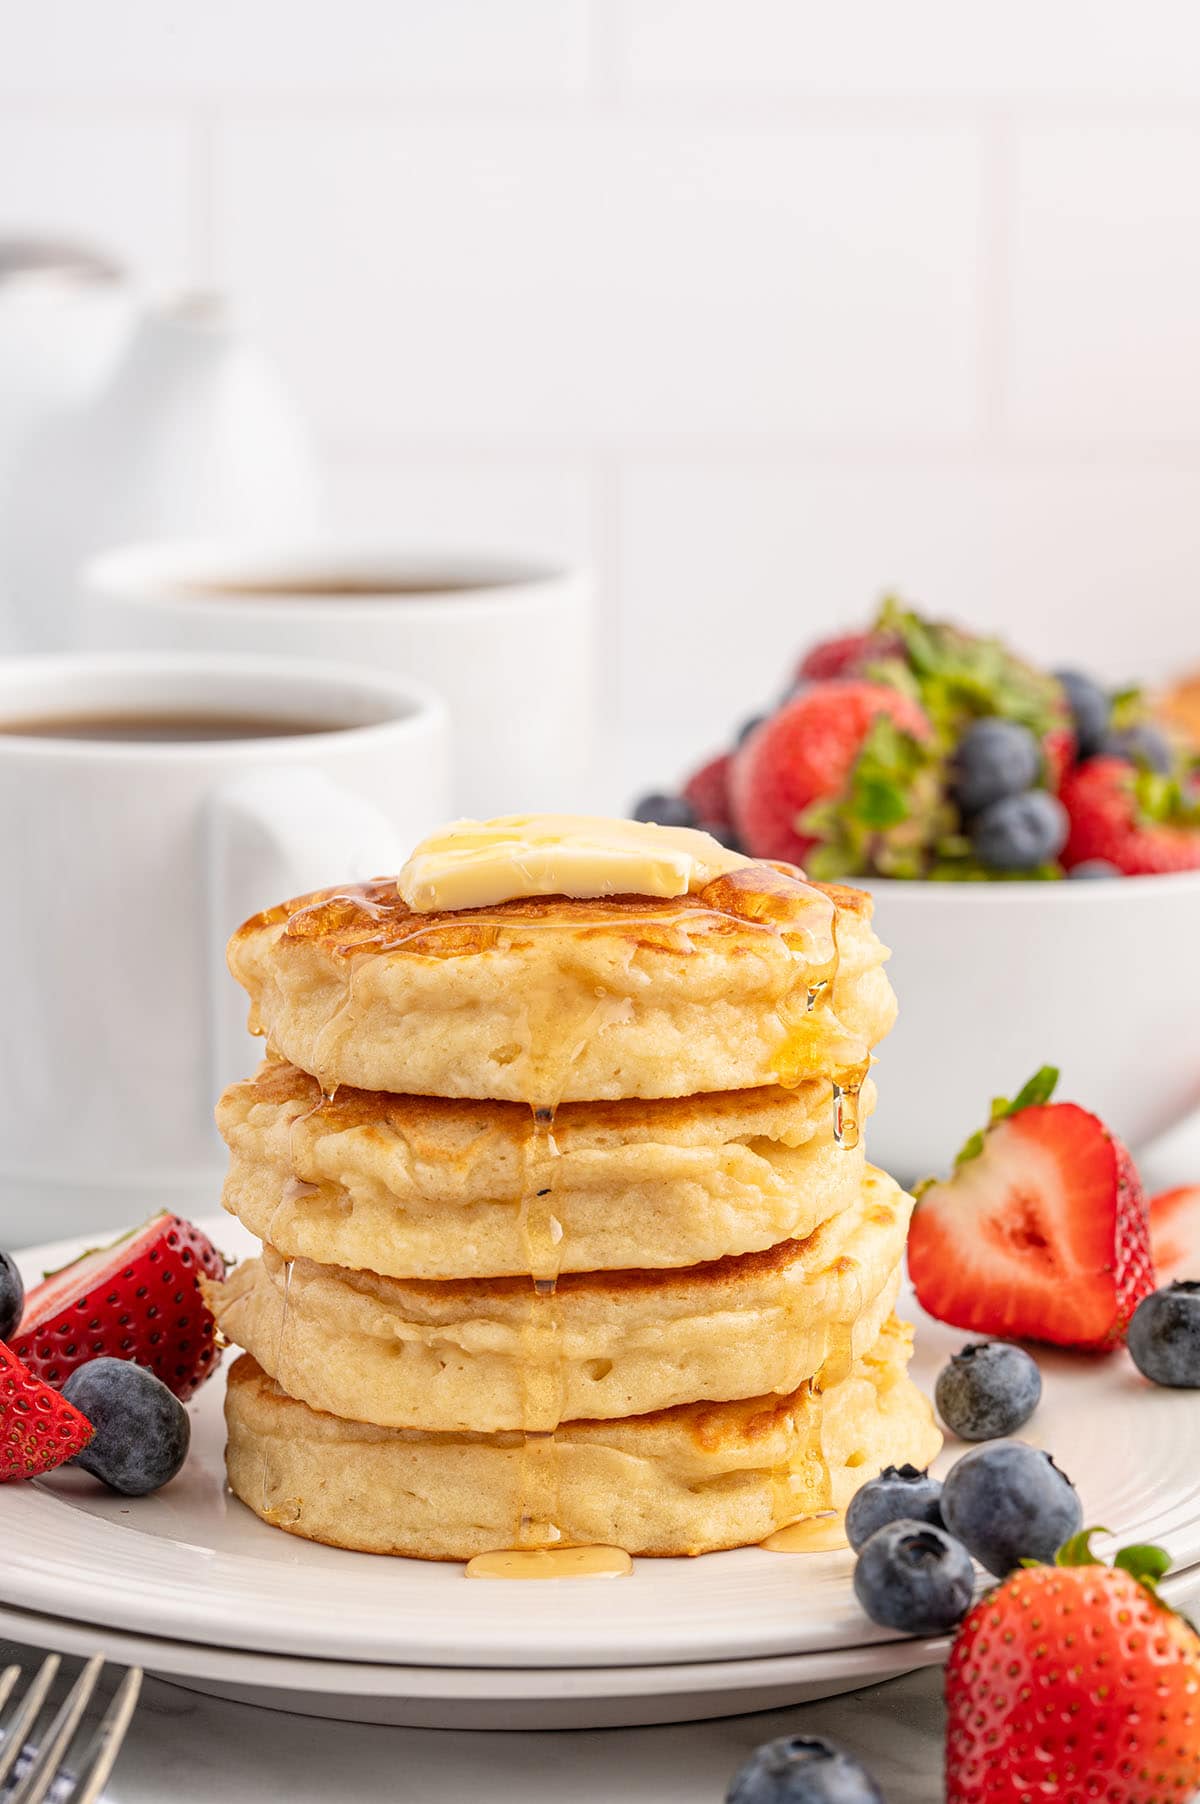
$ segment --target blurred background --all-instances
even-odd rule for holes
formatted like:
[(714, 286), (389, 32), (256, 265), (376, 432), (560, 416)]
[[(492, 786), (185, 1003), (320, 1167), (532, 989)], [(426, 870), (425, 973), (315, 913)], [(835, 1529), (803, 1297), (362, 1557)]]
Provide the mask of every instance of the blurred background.
[(1200, 662), (1200, 12), (1187, 0), (1011, 0), (1004, 7), (949, 0), (547, 0), (217, 0), (184, 9), (141, 0), (3, 2), (0, 71), (0, 237), (66, 238), (108, 257), (148, 293), (194, 288), (228, 295), (312, 428), (334, 523), (406, 542), (509, 547), (591, 563), (597, 573), (602, 711), (630, 786), (675, 775), (783, 682), (797, 648), (833, 624), (859, 622), (889, 586), (930, 609), (1003, 630), (1033, 654), (1124, 681)]

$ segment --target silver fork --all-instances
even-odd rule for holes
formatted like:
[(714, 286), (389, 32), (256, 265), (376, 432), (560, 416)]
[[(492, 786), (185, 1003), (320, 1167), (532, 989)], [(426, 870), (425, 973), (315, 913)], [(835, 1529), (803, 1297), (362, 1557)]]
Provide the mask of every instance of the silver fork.
[[(97, 1804), (129, 1727), (137, 1703), (142, 1677), (140, 1669), (127, 1670), (99, 1725), (75, 1765), (68, 1764), (72, 1746), (103, 1668), (103, 1657), (97, 1654), (85, 1665), (42, 1736), (34, 1743), (37, 1724), (61, 1664), (58, 1655), (49, 1655), (31, 1681), (7, 1721), (0, 1720), (0, 1796), (4, 1804)], [(0, 1673), (0, 1719), (23, 1678), (21, 1667), (11, 1666)]]

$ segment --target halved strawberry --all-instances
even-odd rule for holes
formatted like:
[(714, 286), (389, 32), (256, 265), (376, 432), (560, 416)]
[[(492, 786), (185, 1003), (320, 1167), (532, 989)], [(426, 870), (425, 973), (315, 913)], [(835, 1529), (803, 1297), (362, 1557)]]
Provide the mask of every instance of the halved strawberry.
[(10, 1345), (20, 1361), (47, 1384), (58, 1388), (75, 1368), (100, 1356), (129, 1359), (151, 1370), (183, 1401), (212, 1373), (218, 1360), (214, 1320), (200, 1292), (198, 1277), (223, 1278), (225, 1262), (205, 1235), (190, 1222), (163, 1212), (136, 1231), (48, 1276), (27, 1295), (24, 1314)]
[(1057, 1073), (1046, 1067), (1012, 1104), (999, 1100), (990, 1126), (966, 1145), (950, 1180), (929, 1185), (920, 1193), (909, 1237), (909, 1267), (920, 1302), (933, 1316), (970, 1331), (1003, 1338), (1025, 1338), (1099, 1352), (1121, 1341), (1137, 1303), (1155, 1287), (1145, 1205), (1137, 1171), (1125, 1147), (1094, 1115), (1073, 1103), (1049, 1103)]
[(36, 1377), (6, 1348), (0, 1344), (0, 1482), (37, 1477), (70, 1460), (88, 1444), (94, 1433), (91, 1423), (52, 1388)]
[(1179, 1279), (1200, 1279), (1200, 1184), (1175, 1188), (1157, 1195), (1149, 1202), (1149, 1226), (1152, 1254), (1160, 1285)]

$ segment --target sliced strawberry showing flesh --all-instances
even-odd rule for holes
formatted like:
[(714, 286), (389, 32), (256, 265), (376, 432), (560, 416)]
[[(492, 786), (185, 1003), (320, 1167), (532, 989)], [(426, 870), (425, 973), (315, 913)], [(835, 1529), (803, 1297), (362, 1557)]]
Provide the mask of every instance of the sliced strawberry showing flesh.
[(1149, 1203), (1149, 1227), (1152, 1253), (1159, 1284), (1181, 1279), (1200, 1279), (1200, 1185), (1179, 1187), (1156, 1195)]
[(910, 1271), (922, 1306), (937, 1318), (972, 1332), (1100, 1351), (1120, 1342), (1137, 1303), (1155, 1287), (1145, 1207), (1137, 1172), (1126, 1149), (1095, 1116), (1075, 1104), (1063, 1102), (1025, 1108), (989, 1128), (976, 1155), (963, 1159), (950, 1180), (928, 1187), (918, 1201), (909, 1240)]
[(85, 1417), (53, 1389), (35, 1376), (5, 1347), (0, 1344), (0, 1482), (38, 1477), (69, 1461), (91, 1441), (94, 1430)]
[(183, 1401), (215, 1370), (218, 1359), (214, 1320), (199, 1290), (199, 1277), (222, 1278), (225, 1262), (206, 1236), (192, 1223), (164, 1212), (134, 1232), (50, 1275), (27, 1295), (24, 1313), (10, 1345), (28, 1369), (52, 1387), (60, 1387), (74, 1369), (101, 1356), (129, 1359), (150, 1369)]

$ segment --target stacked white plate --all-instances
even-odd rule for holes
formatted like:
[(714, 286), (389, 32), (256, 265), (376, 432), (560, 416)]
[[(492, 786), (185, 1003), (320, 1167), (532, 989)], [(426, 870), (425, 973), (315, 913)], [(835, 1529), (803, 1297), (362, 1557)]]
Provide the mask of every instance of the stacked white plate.
[[(193, 1451), (182, 1475), (158, 1495), (136, 1501), (113, 1496), (80, 1471), (64, 1470), (39, 1483), (0, 1486), (0, 1631), (27, 1643), (74, 1652), (104, 1651), (195, 1689), (310, 1714), (419, 1726), (496, 1729), (587, 1727), (680, 1721), (767, 1708), (847, 1691), (945, 1658), (945, 1641), (898, 1638), (867, 1621), (853, 1598), (851, 1552), (779, 1555), (756, 1548), (686, 1560), (638, 1560), (630, 1578), (538, 1582), (466, 1581), (462, 1566), (382, 1559), (318, 1546), (267, 1527), (226, 1492), (223, 1473), (222, 1380), (218, 1375), (193, 1403)], [(1169, 1549), (1175, 1565), (1164, 1591), (1175, 1602), (1200, 1591), (1200, 1415), (1190, 1394), (1155, 1390), (1140, 1379), (1123, 1353), (1101, 1361), (1043, 1355), (1044, 1399), (1024, 1438), (1050, 1449), (1082, 1494), (1086, 1521), (1110, 1530), (1097, 1547), (1154, 1540)], [(963, 1336), (919, 1315), (914, 1377), (926, 1390)], [(20, 1256), (29, 1281), (77, 1256), (83, 1244), (59, 1243)], [(223, 1217), (207, 1229), (230, 1251), (249, 1244)]]

